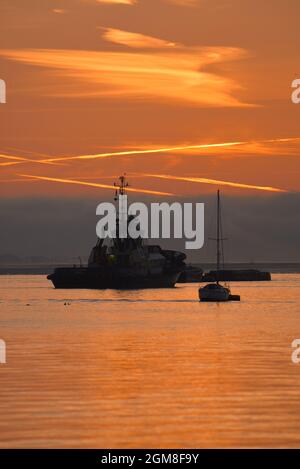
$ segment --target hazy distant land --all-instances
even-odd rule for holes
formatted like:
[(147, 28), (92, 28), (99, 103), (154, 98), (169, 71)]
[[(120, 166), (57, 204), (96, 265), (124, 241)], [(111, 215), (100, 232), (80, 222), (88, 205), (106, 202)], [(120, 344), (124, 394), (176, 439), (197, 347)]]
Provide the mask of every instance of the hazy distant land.
[[(52, 263), (12, 264), (0, 264), (0, 275), (46, 275), (52, 272), (55, 267), (63, 267), (75, 265), (79, 266), (79, 261), (75, 262), (71, 262), (61, 263), (63, 262)], [(267, 263), (260, 262), (256, 263), (229, 263), (225, 264), (225, 269), (258, 269), (264, 271), (268, 271), (272, 273), (300, 273), (300, 262), (290, 263), (292, 262), (280, 263)], [(215, 263), (209, 263), (205, 262), (201, 264), (191, 264), (203, 268), (204, 272), (215, 268)], [(84, 262), (83, 265), (87, 265)]]

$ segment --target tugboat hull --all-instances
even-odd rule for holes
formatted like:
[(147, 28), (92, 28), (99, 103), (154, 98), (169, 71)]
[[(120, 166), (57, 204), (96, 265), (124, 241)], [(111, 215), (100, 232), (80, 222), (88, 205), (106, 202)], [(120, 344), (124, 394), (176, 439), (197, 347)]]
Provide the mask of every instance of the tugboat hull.
[(174, 287), (178, 280), (181, 272), (169, 271), (165, 271), (160, 274), (154, 275), (139, 275), (133, 272), (118, 272), (113, 269), (92, 268), (86, 267), (71, 267), (69, 268), (59, 268), (55, 269), (54, 273), (47, 277), (53, 284), (56, 289), (135, 289), (158, 288), (170, 288)]

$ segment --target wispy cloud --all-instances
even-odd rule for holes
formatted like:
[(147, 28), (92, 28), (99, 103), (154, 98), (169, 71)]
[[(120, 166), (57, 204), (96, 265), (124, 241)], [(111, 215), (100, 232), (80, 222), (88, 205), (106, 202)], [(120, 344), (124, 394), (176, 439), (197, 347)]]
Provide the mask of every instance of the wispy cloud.
[[(94, 0), (96, 3), (111, 4), (116, 4), (133, 5), (137, 4), (140, 0)], [(198, 2), (199, 4), (199, 0), (164, 0), (165, 2), (170, 3), (171, 3), (182, 6), (193, 6), (197, 5)], [(87, 0), (83, 0), (86, 1), (88, 1)], [(88, 0), (90, 1), (92, 1), (92, 0)]]
[[(69, 161), (81, 161), (130, 156), (135, 157), (159, 154), (175, 154), (192, 155), (196, 157), (204, 157), (212, 154), (216, 157), (229, 155), (232, 157), (255, 155), (265, 155), (294, 156), (299, 154), (300, 137), (292, 137), (288, 138), (282, 138), (262, 140), (211, 143), (195, 144), (185, 144), (174, 146), (162, 146), (152, 147), (146, 146), (135, 149), (129, 149), (91, 154), (86, 154), (71, 156), (56, 156), (51, 158), (44, 154), (33, 152), (24, 152), (32, 155), (43, 156), (46, 158), (38, 159), (27, 158), (17, 155), (0, 154), (0, 158), (14, 161), (6, 163), (0, 163), (3, 166), (14, 164), (28, 163), (61, 165)], [(23, 149), (18, 152), (24, 153)]]
[(200, 0), (164, 0), (167, 1), (169, 3), (171, 3), (182, 6), (194, 6), (200, 3)]
[(0, 163), (0, 166), (6, 167), (8, 166), (12, 166), (17, 164), (20, 162), (14, 161), (8, 161), (10, 162), (6, 162)]
[[(182, 177), (162, 174), (142, 173), (133, 173), (133, 176), (154, 178), (167, 180), (170, 181), (179, 181), (196, 183), (201, 184), (208, 184), (218, 186), (225, 186), (238, 189), (257, 190), (261, 191), (283, 193), (288, 191), (270, 186), (265, 186), (246, 184), (237, 182), (195, 177)], [(32, 180), (62, 183), (63, 184), (70, 184), (91, 187), (91, 188), (110, 189), (115, 189), (115, 186), (111, 185), (84, 181), (80, 180), (59, 178), (43, 176), (39, 176), (26, 174), (18, 174), (17, 176)], [(175, 195), (173, 193), (160, 191), (156, 191), (144, 189), (136, 189), (130, 187), (126, 189), (130, 192), (139, 193), (148, 195), (167, 196)]]
[(137, 0), (96, 0), (97, 3), (112, 4), (118, 4), (133, 5), (137, 3)]
[(105, 158), (120, 156), (129, 156), (150, 155), (154, 154), (174, 152), (178, 151), (199, 150), (207, 150), (212, 148), (219, 149), (239, 145), (243, 145), (245, 142), (228, 142), (224, 143), (204, 144), (192, 145), (176, 146), (155, 148), (145, 149), (130, 150), (126, 150), (115, 152), (109, 152), (103, 153), (82, 155), (62, 157), (58, 157), (39, 161), (43, 162), (56, 162), (72, 160), (89, 160)]
[[(256, 155), (260, 154), (267, 155), (281, 154), (292, 155), (299, 153), (299, 148), (300, 138), (296, 137), (293, 138), (260, 140), (254, 141), (241, 141), (198, 144), (156, 147), (146, 147), (138, 149), (116, 151), (82, 155), (57, 157), (40, 160), (40, 162), (51, 162), (56, 163), (71, 160), (93, 160), (114, 157), (152, 155), (157, 154), (170, 153), (174, 154), (179, 153), (198, 156), (204, 156), (213, 153), (221, 156), (230, 152), (233, 157), (233, 151), (239, 155), (248, 155), (252, 154)], [(281, 144), (289, 145), (282, 147)], [(288, 146), (294, 144), (291, 148)]]
[(183, 181), (202, 184), (210, 184), (218, 186), (227, 186), (240, 189), (247, 189), (264, 191), (271, 192), (287, 192), (285, 190), (269, 186), (251, 185), (237, 182), (220, 180), (206, 178), (194, 177), (182, 177), (170, 175), (158, 174), (151, 174), (143, 173), (138, 175), (144, 177), (149, 177), (168, 180), (179, 181)]
[(138, 33), (131, 32), (112, 28), (107, 28), (101, 36), (107, 41), (135, 48), (145, 48), (143, 49), (151, 48), (155, 48), (160, 49), (174, 47), (177, 45), (173, 42), (168, 41)]
[[(59, 165), (60, 167), (61, 163), (59, 162), (55, 162), (55, 160), (50, 159), (40, 160), (22, 157), (21, 156), (13, 155), (0, 154), (0, 158), (7, 160), (9, 160), (8, 162), (0, 163), (0, 166), (7, 166), (24, 163), (42, 164)], [(38, 155), (42, 156), (46, 155), (40, 154)], [(35, 152), (30, 153), (34, 155)]]
[(66, 9), (58, 8), (54, 8), (52, 11), (53, 13), (58, 14), (64, 14), (68, 11)]
[[(69, 184), (85, 186), (95, 188), (115, 190), (116, 188), (115, 186), (111, 185), (95, 183), (88, 182), (77, 180), (70, 179), (54, 178), (44, 176), (40, 176), (24, 174), (19, 174), (17, 175), (25, 178), (29, 178), (32, 180), (38, 180), (42, 181), (55, 182), (65, 184)], [(127, 190), (129, 192), (139, 193), (148, 195), (167, 196), (171, 196), (175, 194), (167, 192), (156, 191), (144, 189), (136, 189), (128, 187)]]
[[(227, 61), (239, 60), (245, 57), (245, 50), (230, 47), (194, 48), (184, 47), (179, 50), (167, 50), (141, 53), (131, 52), (51, 50), (45, 49), (21, 50), (2, 50), (0, 55), (14, 61), (57, 70), (58, 83), (53, 88), (52, 95), (66, 97), (114, 97), (155, 99), (161, 102), (181, 102), (187, 105), (202, 107), (248, 107), (249, 105), (242, 102), (234, 96), (234, 92), (240, 89), (240, 85), (231, 79), (214, 73), (210, 73), (204, 70), (208, 65), (221, 63)], [(73, 91), (58, 91), (61, 84), (62, 70), (66, 79), (78, 78), (78, 88)], [(86, 82), (89, 86), (84, 87), (82, 82)]]

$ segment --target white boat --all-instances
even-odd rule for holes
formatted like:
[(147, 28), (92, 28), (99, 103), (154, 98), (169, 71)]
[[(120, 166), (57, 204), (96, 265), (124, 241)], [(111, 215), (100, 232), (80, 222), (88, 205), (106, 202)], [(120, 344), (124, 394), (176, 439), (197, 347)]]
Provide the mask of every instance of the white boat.
[(220, 199), (220, 192), (218, 189), (217, 196), (217, 235), (216, 239), (214, 239), (217, 243), (217, 266), (216, 273), (217, 281), (213, 283), (209, 283), (203, 287), (199, 287), (199, 297), (200, 301), (220, 302), (233, 301), (240, 301), (240, 295), (232, 295), (230, 289), (228, 285), (225, 286), (221, 285), (218, 279), (218, 275), (220, 270), (220, 262), (222, 253), (221, 250), (223, 238), (221, 236), (221, 222)]

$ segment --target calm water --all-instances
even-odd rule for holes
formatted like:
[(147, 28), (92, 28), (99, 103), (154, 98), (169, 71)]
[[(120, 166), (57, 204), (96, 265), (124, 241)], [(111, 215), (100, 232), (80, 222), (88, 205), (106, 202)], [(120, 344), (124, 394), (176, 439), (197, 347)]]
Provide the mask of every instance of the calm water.
[(197, 300), (197, 285), (182, 285), (175, 289), (124, 292), (118, 291), (53, 290), (48, 281), (43, 276), (0, 276), (0, 338), (7, 342), (7, 364), (0, 367), (0, 447), (96, 447), (100, 448), (253, 447), (300, 447), (300, 366), (291, 363), (291, 341), (300, 337), (300, 275), (275, 275), (272, 283), (232, 284), (232, 291), (242, 295), (242, 303), (214, 304), (200, 304)]

